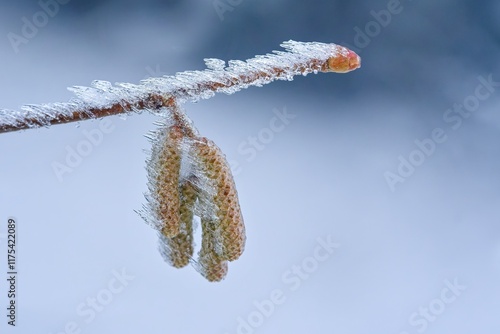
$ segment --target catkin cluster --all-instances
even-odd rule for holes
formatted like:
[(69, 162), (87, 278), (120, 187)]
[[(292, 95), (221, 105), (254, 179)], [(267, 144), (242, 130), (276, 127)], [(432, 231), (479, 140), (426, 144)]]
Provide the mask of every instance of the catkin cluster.
[[(174, 267), (181, 268), (190, 263), (209, 281), (220, 281), (226, 276), (228, 269), (228, 262), (238, 259), (243, 252), (246, 240), (244, 223), (232, 174), (224, 155), (214, 143), (206, 138), (196, 136), (194, 129), (185, 129), (185, 124), (178, 122), (174, 125), (165, 125), (149, 137), (154, 142), (148, 165), (149, 190), (147, 211), (142, 213), (143, 218), (159, 231), (159, 249), (164, 260)], [(202, 234), (201, 247), (195, 259), (194, 255), (195, 244), (193, 235), (196, 223), (195, 216), (198, 216), (201, 223)]]

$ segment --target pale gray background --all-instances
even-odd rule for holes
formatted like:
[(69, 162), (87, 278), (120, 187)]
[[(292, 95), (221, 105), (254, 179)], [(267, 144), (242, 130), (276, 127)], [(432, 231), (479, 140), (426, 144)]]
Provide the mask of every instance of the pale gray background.
[[(59, 182), (50, 165), (55, 161), (64, 162), (67, 144), (74, 148), (84, 137), (82, 131), (98, 128), (99, 121), (0, 135), (0, 204), (1, 278), (5, 273), (5, 227), (8, 216), (16, 216), (19, 226), (18, 328), (8, 328), (9, 333), (61, 333), (68, 322), (75, 321), (83, 333), (236, 333), (238, 317), (246, 318), (255, 310), (254, 301), (268, 298), (275, 288), (284, 291), (286, 298), (254, 333), (419, 333), (407, 319), (440, 296), (445, 280), (456, 279), (468, 288), (426, 329), (426, 333), (492, 333), (500, 331), (500, 227), (500, 144), (500, 90), (496, 92), (455, 132), (442, 118), (445, 111), (474, 92), (478, 77), (491, 75), (499, 82), (500, 6), (497, 1), (405, 1), (401, 2), (403, 9), (361, 52), (363, 68), (347, 75), (314, 75), (186, 105), (186, 109), (202, 133), (220, 145), (229, 160), (239, 162), (241, 171), (235, 177), (249, 237), (244, 255), (230, 266), (228, 277), (220, 284), (207, 283), (192, 267), (177, 271), (164, 263), (156, 249), (157, 235), (132, 211), (141, 207), (146, 186), (145, 152), (150, 146), (143, 135), (153, 128), (154, 116), (146, 114), (110, 119), (115, 128), (74, 171)], [(279, 48), (279, 43), (287, 39), (355, 44), (355, 27), (362, 29), (373, 19), (369, 11), (385, 9), (389, 1), (243, 1), (220, 19), (211, 1), (70, 1), (16, 54), (7, 38), (8, 32), (20, 33), (23, 17), (30, 18), (41, 9), (37, 1), (1, 1), (0, 6), (0, 107), (14, 109), (25, 103), (66, 101), (72, 96), (65, 88), (72, 85), (87, 85), (94, 79), (135, 82), (145, 77), (204, 67), (202, 58), (243, 59)], [(384, 172), (397, 170), (399, 154), (407, 157), (416, 147), (413, 140), (427, 138), (435, 127), (443, 128), (449, 138), (393, 193), (384, 180)], [(286, 271), (312, 254), (318, 238), (330, 235), (342, 246), (293, 292), (281, 278)], [(136, 278), (90, 323), (76, 313), (77, 306), (107, 286), (114, 270), (123, 268)], [(297, 116), (252, 162), (237, 151), (240, 144), (269, 126), (275, 108)], [(5, 332), (6, 285), (1, 279), (1, 331)]]

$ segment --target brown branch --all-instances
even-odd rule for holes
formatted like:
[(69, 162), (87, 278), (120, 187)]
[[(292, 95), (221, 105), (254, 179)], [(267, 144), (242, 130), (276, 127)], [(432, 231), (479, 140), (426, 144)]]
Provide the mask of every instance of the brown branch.
[(37, 117), (30, 117), (28, 116), (21, 121), (18, 121), (12, 124), (0, 124), (0, 133), (12, 132), (13, 131), (24, 130), (35, 127), (47, 127), (51, 125), (63, 124), (85, 120), (102, 118), (108, 116), (118, 115), (128, 113), (134, 110), (158, 110), (162, 108), (171, 108), (175, 105), (175, 101), (172, 97), (166, 99), (162, 96), (157, 94), (151, 94), (143, 100), (132, 103), (125, 101), (115, 103), (108, 107), (104, 108), (90, 108), (86, 110), (81, 109), (73, 111), (70, 115), (64, 114), (58, 114), (56, 118), (52, 118), (45, 124)]

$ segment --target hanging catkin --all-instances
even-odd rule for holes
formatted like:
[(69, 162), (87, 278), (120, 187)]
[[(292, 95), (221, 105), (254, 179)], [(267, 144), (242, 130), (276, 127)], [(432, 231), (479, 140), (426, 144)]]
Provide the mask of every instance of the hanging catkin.
[(220, 149), (210, 140), (206, 138), (201, 138), (194, 146), (195, 155), (199, 160), (203, 172), (213, 187), (213, 193), (211, 200), (214, 207), (216, 219), (216, 229), (221, 249), (221, 257), (226, 260), (231, 261), (238, 259), (243, 252), (246, 240), (244, 223), (239, 204), (237, 192), (229, 165)]

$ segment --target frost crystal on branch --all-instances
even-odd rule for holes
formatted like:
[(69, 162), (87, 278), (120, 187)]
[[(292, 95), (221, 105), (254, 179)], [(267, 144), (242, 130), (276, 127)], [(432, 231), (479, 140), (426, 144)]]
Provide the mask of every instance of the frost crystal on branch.
[(229, 61), (226, 67), (224, 61), (216, 59), (205, 59), (207, 69), (200, 71), (185, 71), (172, 76), (167, 76), (143, 80), (140, 84), (120, 83), (113, 85), (106, 81), (94, 81), (90, 87), (73, 87), (69, 89), (75, 93), (76, 98), (67, 103), (55, 103), (23, 106), (20, 111), (0, 109), (0, 133), (78, 121), (120, 114), (124, 114), (146, 110), (156, 112), (164, 108), (170, 108), (179, 103), (210, 98), (217, 92), (230, 94), (250, 86), (261, 86), (276, 80), (292, 80), (294, 75), (306, 75), (310, 73), (325, 72), (345, 73), (360, 67), (360, 59), (355, 53), (344, 47), (331, 43), (286, 41), (281, 45), (286, 51), (278, 51), (244, 61)]

